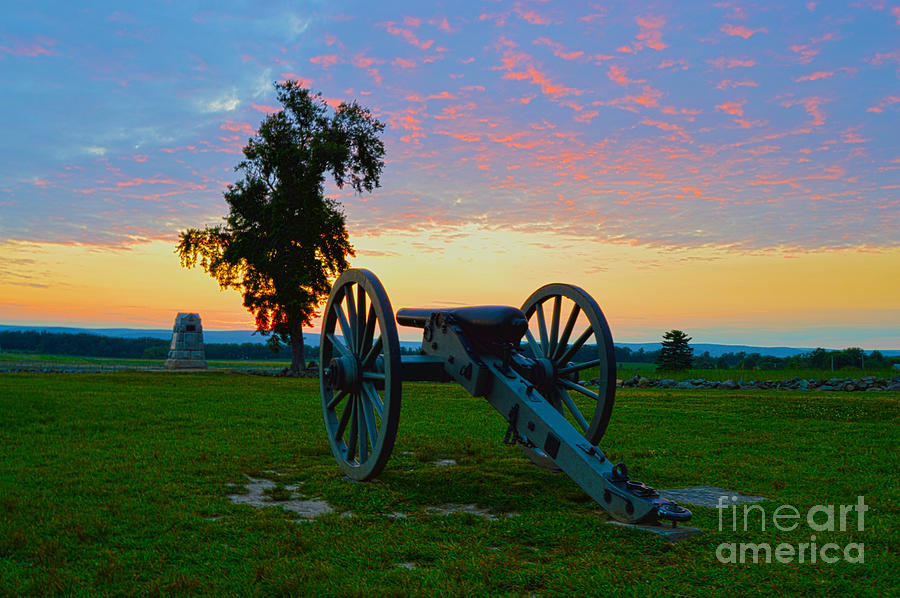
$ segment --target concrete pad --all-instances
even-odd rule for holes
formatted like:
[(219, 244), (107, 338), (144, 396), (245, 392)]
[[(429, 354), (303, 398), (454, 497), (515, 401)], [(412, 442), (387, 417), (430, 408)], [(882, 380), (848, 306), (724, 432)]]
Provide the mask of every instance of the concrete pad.
[(680, 526), (673, 527), (670, 525), (653, 525), (625, 523), (614, 520), (608, 520), (609, 524), (621, 527), (642, 530), (662, 537), (673, 543), (676, 543), (691, 537), (702, 534), (703, 530), (699, 528)]
[(676, 502), (712, 508), (727, 507), (735, 504), (760, 502), (768, 498), (763, 496), (743, 495), (737, 492), (715, 487), (704, 486), (687, 488), (659, 490), (660, 495)]

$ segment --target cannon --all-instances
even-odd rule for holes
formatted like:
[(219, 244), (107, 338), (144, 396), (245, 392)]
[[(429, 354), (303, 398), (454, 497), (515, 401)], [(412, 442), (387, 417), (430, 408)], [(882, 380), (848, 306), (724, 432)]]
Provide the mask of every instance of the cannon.
[[(630, 477), (625, 463), (612, 463), (597, 446), (609, 423), (615, 396), (615, 360), (611, 331), (599, 306), (587, 292), (571, 284), (548, 284), (536, 290), (519, 309), (511, 306), (480, 306), (449, 308), (407, 308), (394, 312), (383, 286), (373, 273), (364, 269), (348, 269), (335, 281), (324, 311), (321, 332), (319, 370), (323, 416), (331, 450), (344, 473), (353, 480), (369, 481), (382, 471), (391, 454), (397, 434), (403, 381), (456, 381), (474, 397), (484, 397), (507, 422), (505, 443), (519, 445), (534, 463), (547, 469), (564, 472), (616, 520), (628, 523), (688, 522), (692, 512), (661, 496), (656, 490)], [(401, 356), (397, 324), (422, 329), (423, 339), (420, 354)], [(581, 373), (597, 372), (589, 386), (581, 381)]]

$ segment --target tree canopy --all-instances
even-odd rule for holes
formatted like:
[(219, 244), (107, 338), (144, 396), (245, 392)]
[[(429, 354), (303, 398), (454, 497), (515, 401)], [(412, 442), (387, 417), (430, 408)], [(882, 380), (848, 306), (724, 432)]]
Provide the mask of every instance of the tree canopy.
[(229, 208), (224, 224), (181, 232), (176, 251), (184, 268), (199, 265), (223, 287), (241, 291), (244, 305), (254, 316), (258, 332), (271, 335), (270, 342), (275, 348), (282, 342), (292, 345), (292, 371), (297, 372), (305, 362), (302, 328), (310, 325), (318, 307), (329, 294), (331, 280), (348, 267), (347, 256), (355, 255), (338, 202), (325, 196), (327, 174), (338, 188), (348, 185), (358, 193), (370, 192), (379, 186), (385, 148), (379, 137), (385, 126), (367, 109), (354, 102), (331, 109), (320, 94), (313, 93), (293, 81), (274, 84), (282, 110), (267, 116), (243, 150), (244, 159), (234, 168), (244, 176), (223, 193)]
[(691, 368), (693, 357), (693, 350), (688, 343), (693, 339), (681, 330), (670, 330), (663, 335), (662, 345), (656, 362), (661, 370), (674, 371)]

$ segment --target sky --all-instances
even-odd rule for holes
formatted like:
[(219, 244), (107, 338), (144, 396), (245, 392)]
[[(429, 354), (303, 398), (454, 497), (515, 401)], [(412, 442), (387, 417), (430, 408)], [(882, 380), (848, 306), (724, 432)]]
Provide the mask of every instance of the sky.
[(329, 187), (328, 193), (341, 202), (356, 255), (351, 264), (377, 273), (396, 307), (521, 303), (536, 288), (551, 281), (577, 284), (595, 296), (618, 342), (649, 342), (675, 327), (699, 343), (900, 350), (900, 3), (879, 0), (852, 2), (354, 2), (331, 0), (299, 2), (19, 2), (5, 7), (0, 47), (0, 324), (169, 328), (178, 310), (199, 312), (207, 329), (252, 329), (253, 322), (236, 291), (223, 291), (201, 270), (183, 270), (173, 252), (179, 230), (219, 223), (228, 211), (221, 193), (236, 180), (241, 149), (264, 118), (278, 109), (272, 83), (293, 78), (331, 103), (358, 101), (385, 123), (386, 163), (378, 191), (363, 196)]

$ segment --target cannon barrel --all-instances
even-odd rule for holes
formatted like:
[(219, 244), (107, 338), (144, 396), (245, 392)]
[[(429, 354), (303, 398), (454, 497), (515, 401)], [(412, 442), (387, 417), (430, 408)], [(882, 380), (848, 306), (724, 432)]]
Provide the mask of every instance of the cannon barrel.
[(433, 313), (440, 310), (424, 308), (402, 308), (397, 311), (396, 316), (397, 323), (404, 326), (420, 328), (424, 328)]

